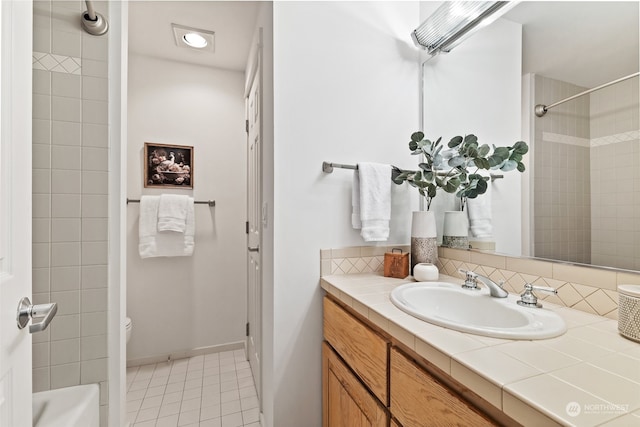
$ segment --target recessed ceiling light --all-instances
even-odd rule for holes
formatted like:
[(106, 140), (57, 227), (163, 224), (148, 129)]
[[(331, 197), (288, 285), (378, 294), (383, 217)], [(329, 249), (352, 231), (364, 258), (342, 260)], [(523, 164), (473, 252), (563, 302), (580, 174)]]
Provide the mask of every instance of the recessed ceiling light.
[(215, 33), (211, 31), (189, 27), (176, 24), (172, 24), (172, 27), (176, 44), (179, 47), (191, 49), (209, 51), (214, 52), (214, 37)]
[(190, 46), (196, 48), (202, 48), (206, 47), (208, 43), (206, 39), (204, 37), (197, 33), (188, 33), (184, 35), (183, 36), (183, 41)]

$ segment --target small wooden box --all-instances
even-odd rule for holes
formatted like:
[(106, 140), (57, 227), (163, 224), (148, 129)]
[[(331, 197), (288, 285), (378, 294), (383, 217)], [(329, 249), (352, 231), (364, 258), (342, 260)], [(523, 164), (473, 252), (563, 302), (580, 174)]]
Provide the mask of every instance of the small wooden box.
[(384, 271), (383, 273), (385, 277), (404, 278), (409, 275), (409, 252), (403, 253), (401, 249), (394, 248), (391, 252), (384, 253)]

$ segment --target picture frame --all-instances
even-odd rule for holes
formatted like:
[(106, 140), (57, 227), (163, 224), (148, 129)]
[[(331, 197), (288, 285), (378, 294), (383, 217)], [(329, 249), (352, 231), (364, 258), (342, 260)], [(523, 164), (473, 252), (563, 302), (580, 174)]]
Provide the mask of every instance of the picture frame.
[(194, 177), (193, 163), (194, 157), (194, 151), (193, 146), (187, 146), (168, 144), (161, 144), (149, 142), (144, 142), (144, 188), (168, 188), (193, 189)]

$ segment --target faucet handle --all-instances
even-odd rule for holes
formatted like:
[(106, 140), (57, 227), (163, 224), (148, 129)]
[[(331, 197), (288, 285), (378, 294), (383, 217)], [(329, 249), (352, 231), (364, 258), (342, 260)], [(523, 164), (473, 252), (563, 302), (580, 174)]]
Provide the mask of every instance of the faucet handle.
[(458, 269), (458, 272), (464, 274), (465, 276), (465, 281), (462, 287), (466, 289), (480, 289), (478, 288), (477, 279), (478, 275), (474, 272), (470, 270), (468, 270)]
[(534, 307), (541, 308), (542, 304), (538, 302), (538, 298), (533, 292), (534, 290), (556, 294), (558, 293), (557, 289), (549, 287), (535, 286), (527, 282), (524, 286), (524, 291), (521, 295), (521, 299), (517, 301), (517, 304), (522, 306), (529, 307)]

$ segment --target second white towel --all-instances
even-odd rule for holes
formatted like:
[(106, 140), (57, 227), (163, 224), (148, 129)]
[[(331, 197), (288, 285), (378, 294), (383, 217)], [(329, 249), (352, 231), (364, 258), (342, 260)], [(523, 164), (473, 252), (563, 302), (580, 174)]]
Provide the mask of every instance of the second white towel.
[(391, 166), (387, 164), (367, 163), (358, 163), (360, 203), (361, 235), (365, 241), (386, 241), (389, 236), (389, 223), (391, 215)]
[(188, 196), (184, 195), (166, 194), (162, 194), (160, 197), (158, 209), (158, 231), (162, 232), (169, 231), (181, 233), (185, 233), (187, 218), (187, 208), (189, 200)]

